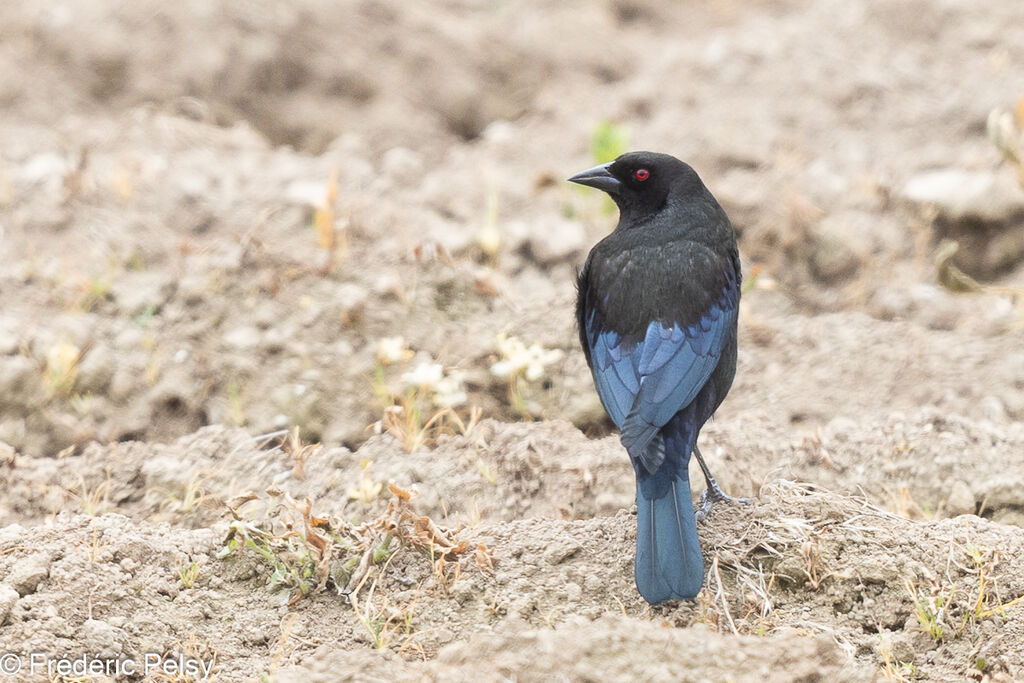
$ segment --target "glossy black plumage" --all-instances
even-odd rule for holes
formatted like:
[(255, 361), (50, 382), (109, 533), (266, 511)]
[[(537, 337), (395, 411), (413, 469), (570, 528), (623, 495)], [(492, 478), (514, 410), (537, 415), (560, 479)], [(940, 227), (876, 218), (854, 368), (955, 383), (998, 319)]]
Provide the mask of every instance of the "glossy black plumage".
[(638, 590), (651, 603), (694, 597), (703, 583), (703, 569), (692, 506), (687, 467), (700, 430), (728, 393), (736, 370), (736, 333), (741, 274), (734, 232), (725, 213), (692, 168), (671, 156), (637, 151), (585, 171), (569, 180), (606, 190), (620, 208), (620, 220), (615, 230), (593, 248), (578, 278), (577, 320), (582, 345), (604, 407), (618, 427), (637, 474), (638, 542), (635, 571)]

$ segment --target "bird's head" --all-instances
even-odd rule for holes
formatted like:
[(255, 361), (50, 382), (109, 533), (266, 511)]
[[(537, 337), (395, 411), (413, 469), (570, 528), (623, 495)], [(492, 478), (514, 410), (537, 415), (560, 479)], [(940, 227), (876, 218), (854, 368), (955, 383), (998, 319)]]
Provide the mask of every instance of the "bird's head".
[(595, 166), (570, 177), (568, 181), (600, 189), (609, 194), (618, 206), (623, 215), (643, 215), (656, 212), (671, 202), (681, 202), (706, 197), (707, 190), (695, 171), (687, 164), (669, 155), (642, 151), (623, 154), (611, 162)]

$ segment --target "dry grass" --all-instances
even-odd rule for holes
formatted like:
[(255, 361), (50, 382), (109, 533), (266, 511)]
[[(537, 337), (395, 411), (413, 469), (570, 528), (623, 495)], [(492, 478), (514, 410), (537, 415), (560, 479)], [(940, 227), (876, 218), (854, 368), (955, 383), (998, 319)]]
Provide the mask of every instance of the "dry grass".
[[(718, 542), (710, 559), (707, 586), (698, 598), (699, 619), (715, 630), (741, 634), (763, 635), (783, 626), (793, 627), (792, 614), (779, 614), (776, 607), (782, 591), (807, 590), (817, 593), (829, 579), (843, 578), (844, 568), (829, 566), (821, 547), (824, 536), (842, 535), (864, 540), (898, 518), (862, 498), (841, 496), (818, 490), (809, 485), (779, 480), (762, 487), (760, 497), (773, 501), (773, 515), (753, 516), (740, 534)], [(856, 648), (839, 631), (826, 624), (802, 619), (798, 625), (801, 630), (827, 635), (852, 658)], [(780, 510), (790, 511), (787, 515), (776, 514)]]
[(108, 511), (113, 507), (109, 499), (111, 484), (111, 477), (108, 469), (105, 479), (95, 485), (88, 484), (83, 476), (79, 475), (78, 487), (65, 489), (66, 494), (78, 502), (83, 513), (89, 516), (96, 516)]
[[(1001, 557), (998, 549), (984, 548), (952, 541), (949, 546), (946, 572), (941, 576), (930, 577), (928, 581), (905, 580), (904, 586), (911, 600), (920, 629), (937, 642), (958, 638), (982, 621), (997, 616), (1004, 617), (1007, 611), (1024, 601), (1024, 594), (1004, 602), (997, 577)], [(976, 576), (976, 586), (971, 590), (963, 589), (956, 576)]]
[[(150, 674), (154, 680), (178, 683), (191, 683), (202, 676), (203, 667), (208, 667), (208, 670), (214, 671), (219, 658), (219, 653), (213, 644), (205, 640), (201, 641), (194, 631), (190, 631), (187, 637), (178, 641), (174, 648), (166, 652), (161, 653), (161, 660), (177, 660), (182, 656), (184, 662), (190, 662), (191, 671), (180, 671), (171, 673), (158, 669)], [(211, 679), (216, 677), (215, 673)], [(194, 676), (192, 672), (197, 672)]]
[(196, 474), (184, 483), (179, 491), (164, 489), (153, 489), (164, 499), (160, 506), (162, 511), (176, 514), (187, 515), (195, 511), (201, 506), (209, 506), (211, 497), (205, 489), (206, 476), (200, 474)]
[[(698, 598), (699, 619), (716, 630), (740, 634), (765, 634), (783, 625), (829, 636), (853, 659), (858, 647), (848, 634), (830, 625), (794, 615), (792, 604), (832, 603), (832, 594), (849, 596), (862, 588), (862, 572), (877, 577), (890, 571), (903, 578), (880, 586), (887, 602), (859, 618), (877, 619), (879, 613), (909, 613), (917, 620), (918, 628), (938, 644), (977, 636), (979, 625), (1024, 603), (1024, 595), (1008, 594), (1004, 585), (1007, 575), (998, 549), (968, 539), (948, 538), (937, 523), (915, 521), (887, 512), (861, 497), (837, 495), (794, 482), (776, 481), (762, 488), (761, 497), (772, 501), (771, 514), (752, 515), (740, 534), (719, 540), (711, 557), (706, 588)], [(918, 675), (913, 663), (894, 660), (888, 629), (876, 623), (864, 623), (863, 628), (878, 628), (882, 638), (877, 647), (881, 675), (890, 680), (907, 680)], [(945, 568), (937, 564), (936, 552), (946, 546)], [(914, 539), (908, 547), (900, 547), (903, 539)], [(808, 597), (821, 592), (819, 600)], [(780, 613), (778, 604), (788, 605)]]
[(387, 486), (392, 497), (386, 510), (377, 518), (358, 525), (336, 518), (315, 516), (311, 499), (296, 500), (278, 489), (267, 490), (263, 516), (251, 519), (241, 510), (246, 503), (265, 499), (255, 494), (246, 494), (226, 503), (233, 518), (221, 557), (235, 556), (246, 550), (258, 557), (269, 570), (268, 585), (288, 590), (286, 604), (293, 605), (304, 597), (331, 587), (347, 598), (377, 649), (392, 648), (404, 653), (423, 651), (414, 629), (416, 604), (426, 588), (420, 583), (412, 600), (400, 605), (394, 605), (385, 590), (390, 590), (389, 569), (397, 557), (408, 550), (417, 551), (431, 564), (432, 588), (445, 595), (468, 567), (487, 572), (493, 571), (494, 556), (486, 546), (462, 538), (462, 530), (442, 527), (429, 518), (416, 513), (412, 502), (416, 492), (400, 488), (392, 483)]
[[(443, 435), (461, 434), (469, 435), (481, 418), (482, 410), (477, 406), (461, 407), (466, 399), (461, 372), (434, 362), (422, 362), (410, 370), (407, 363), (415, 356), (400, 336), (380, 339), (372, 384), (382, 418), (368, 427), (376, 433), (387, 432), (396, 438), (407, 453), (434, 444)], [(407, 370), (396, 377), (397, 370)], [(395, 389), (396, 381), (401, 388)], [(461, 416), (457, 407), (464, 412)]]
[(399, 401), (386, 409), (381, 424), (382, 428), (396, 438), (407, 452), (412, 452), (422, 447), (435, 442), (441, 435), (454, 432), (449, 423), (449, 417), (455, 413), (452, 409), (446, 408), (438, 411), (424, 421), (420, 398), (415, 392), (405, 394)]
[(292, 471), (292, 476), (300, 480), (305, 479), (305, 464), (310, 455), (311, 455), (322, 446), (319, 443), (315, 444), (307, 444), (303, 443), (300, 437), (300, 431), (298, 426), (294, 426), (288, 433), (286, 437), (281, 438), (280, 447), (292, 460), (293, 464)]

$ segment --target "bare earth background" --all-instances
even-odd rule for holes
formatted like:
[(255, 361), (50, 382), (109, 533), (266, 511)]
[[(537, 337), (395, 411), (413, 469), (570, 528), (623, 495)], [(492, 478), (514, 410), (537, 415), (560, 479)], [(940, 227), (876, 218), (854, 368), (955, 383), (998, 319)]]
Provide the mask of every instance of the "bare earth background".
[[(1024, 191), (986, 129), (992, 109), (1007, 110), (999, 131), (1024, 124), (1024, 4), (1018, 1), (885, 0), (644, 2), (639, 0), (223, 3), (97, 0), (0, 5), (0, 651), (140, 660), (146, 652), (214, 661), (215, 680), (333, 681), (338, 680), (1024, 680), (1024, 459)], [(700, 530), (709, 577), (697, 602), (649, 608), (633, 588), (632, 471), (598, 404), (573, 328), (574, 269), (616, 220), (603, 198), (561, 180), (595, 161), (594, 140), (667, 152), (691, 162), (734, 219), (746, 268), (738, 378), (724, 407), (703, 432), (703, 450), (727, 491), (756, 498), (751, 506), (717, 508)], [(24, 680), (62, 680), (39, 670)]]

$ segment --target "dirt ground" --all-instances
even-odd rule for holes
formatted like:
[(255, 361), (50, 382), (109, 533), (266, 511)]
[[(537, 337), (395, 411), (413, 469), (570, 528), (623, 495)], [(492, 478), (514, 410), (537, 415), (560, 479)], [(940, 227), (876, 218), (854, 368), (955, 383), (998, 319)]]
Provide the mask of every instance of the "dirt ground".
[[(1024, 73), (1024, 4), (924, 0), (493, 2), (478, 0), (220, 3), (97, 0), (87, 3), (3, 3), (0, 19), (0, 680), (365, 680), (1010, 681), (1024, 678)], [(708, 577), (697, 601), (650, 608), (633, 587), (633, 471), (597, 400), (573, 327), (574, 270), (616, 219), (603, 197), (562, 181), (616, 149), (664, 150), (691, 162), (735, 221), (745, 270), (738, 374), (730, 396), (702, 435), (702, 449), (726, 490), (755, 499), (750, 506), (718, 506), (700, 529)], [(113, 668), (85, 672), (56, 669), (81, 656)]]

